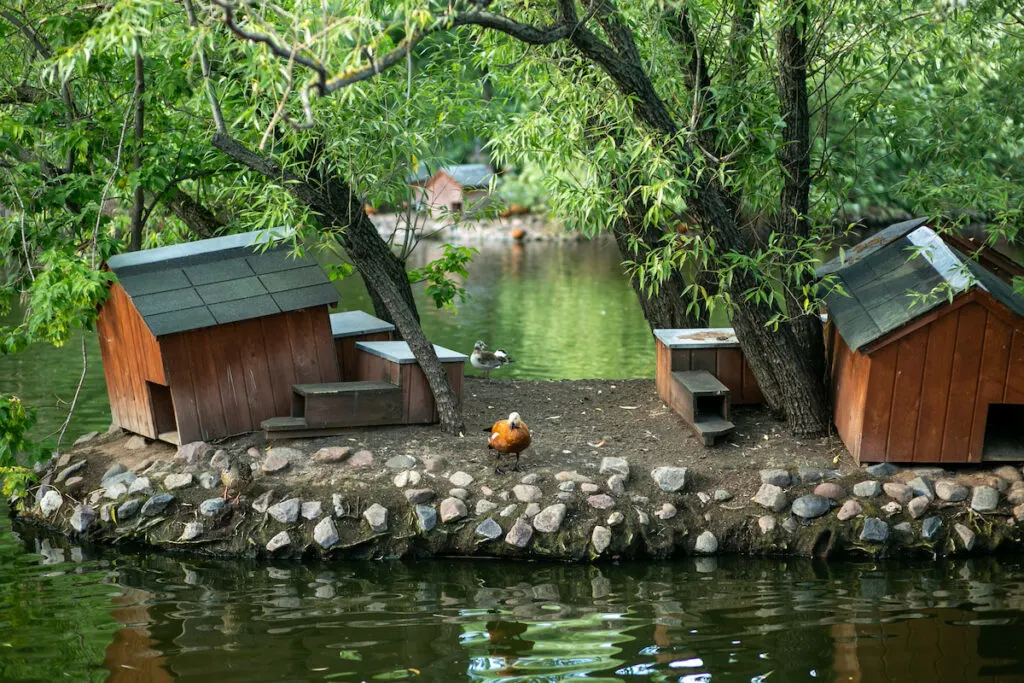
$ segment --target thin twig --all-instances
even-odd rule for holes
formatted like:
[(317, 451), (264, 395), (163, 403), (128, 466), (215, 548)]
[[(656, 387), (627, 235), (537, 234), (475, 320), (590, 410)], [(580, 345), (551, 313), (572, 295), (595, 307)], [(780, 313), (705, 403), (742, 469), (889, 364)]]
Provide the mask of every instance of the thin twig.
[[(201, 68), (207, 95), (217, 132), (226, 134), (227, 130), (218, 98), (212, 84), (210, 64), (203, 45), (199, 43), (198, 48)], [(183, 0), (189, 24), (192, 29), (197, 29), (197, 20), (191, 0)]]
[(81, 344), (82, 350), (82, 370), (76, 390), (68, 410), (67, 416), (60, 429), (55, 450), (55, 453), (59, 453), (61, 442), (68, 427), (81, 392), (82, 387), (84, 383), (88, 367), (86, 336), (83, 331)]
[(25, 232), (25, 215), (26, 217), (25, 207), (17, 187), (16, 181), (13, 175), (8, 170), (12, 188), (18, 202), (21, 213), (20, 222), (20, 230), (22, 245), (26, 263), (26, 268), (31, 281), (35, 282), (34, 274), (32, 271), (32, 265)]
[(117, 175), (121, 160), (126, 134), (135, 103), (134, 99), (128, 103), (126, 110), (114, 163), (114, 167), (101, 195), (97, 215), (97, 219), (92, 240), (90, 261), (92, 268), (97, 268), (96, 257), (96, 251), (101, 222), (103, 215), (103, 207), (110, 189)]

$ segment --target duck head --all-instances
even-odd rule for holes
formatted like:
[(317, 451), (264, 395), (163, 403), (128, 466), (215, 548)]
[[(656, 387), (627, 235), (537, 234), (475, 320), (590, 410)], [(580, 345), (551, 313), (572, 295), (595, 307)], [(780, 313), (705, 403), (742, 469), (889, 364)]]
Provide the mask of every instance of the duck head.
[(521, 417), (518, 412), (512, 412), (509, 416), (508, 421), (510, 428), (514, 429), (519, 427), (521, 423)]
[(486, 349), (487, 345), (482, 341), (477, 341), (474, 345), (474, 351), (481, 351)]

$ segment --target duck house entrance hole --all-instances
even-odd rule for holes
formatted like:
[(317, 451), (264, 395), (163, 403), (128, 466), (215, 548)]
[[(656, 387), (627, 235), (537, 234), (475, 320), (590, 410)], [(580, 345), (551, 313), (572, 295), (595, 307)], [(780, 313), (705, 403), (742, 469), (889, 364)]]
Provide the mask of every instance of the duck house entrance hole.
[(988, 410), (984, 445), (982, 459), (986, 461), (1024, 461), (1024, 404), (990, 404)]

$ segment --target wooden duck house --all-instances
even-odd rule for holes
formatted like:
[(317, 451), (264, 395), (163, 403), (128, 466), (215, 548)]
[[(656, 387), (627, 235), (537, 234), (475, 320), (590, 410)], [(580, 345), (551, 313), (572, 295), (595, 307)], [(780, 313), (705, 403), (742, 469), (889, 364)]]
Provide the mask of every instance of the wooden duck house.
[(438, 209), (458, 214), (467, 211), (477, 212), (486, 206), (491, 181), (494, 177), (494, 173), (486, 164), (464, 164), (441, 168), (431, 175), (425, 169), (409, 179), (418, 203), (428, 209)]
[(891, 226), (819, 269), (818, 276), (831, 276), (846, 294), (836, 291), (825, 299), (829, 316), (826, 338), (830, 354), (835, 425), (841, 437), (858, 462), (972, 463), (1001, 459), (1024, 460), (1024, 328), (1024, 300), (1010, 285), (947, 244), (920, 219)]
[(338, 292), (314, 259), (294, 257), (288, 244), (267, 244), (268, 233), (259, 231), (113, 256), (107, 263), (117, 279), (100, 311), (97, 327), (113, 422), (126, 430), (176, 444), (213, 439), (260, 429), (271, 419), (283, 420), (282, 430), (299, 433), (307, 428), (302, 411), (309, 402), (319, 431), (359, 425), (405, 423), (410, 417), (409, 405), (415, 406), (411, 417), (428, 423), (435, 414), (431, 392), (412, 380), (371, 387), (357, 376), (363, 353), (354, 347), (360, 342), (390, 341), (392, 325), (359, 311), (329, 315), (328, 306), (338, 301)]

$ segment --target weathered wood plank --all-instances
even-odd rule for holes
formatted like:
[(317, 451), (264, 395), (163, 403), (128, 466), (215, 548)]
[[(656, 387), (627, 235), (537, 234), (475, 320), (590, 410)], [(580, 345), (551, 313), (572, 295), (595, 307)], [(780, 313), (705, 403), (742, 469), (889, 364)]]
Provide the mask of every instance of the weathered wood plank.
[(697, 371), (702, 370), (714, 374), (717, 368), (717, 349), (695, 349), (691, 351), (691, 357), (690, 370)]
[(403, 421), (408, 424), (429, 423), (433, 421), (436, 410), (434, 400), (424, 373), (418, 364), (404, 364), (400, 366), (401, 378), (401, 387), (403, 394)]
[(742, 394), (738, 402), (734, 396), (732, 402), (736, 404), (755, 405), (763, 403), (763, 397), (758, 382), (744, 357), (743, 366), (743, 383)]
[(243, 368), (245, 389), (249, 402), (250, 429), (256, 429), (263, 420), (286, 413), (278, 410), (279, 401), (275, 394), (263, 336), (263, 328), (258, 318), (235, 323), (238, 336), (238, 353)]
[(232, 324), (207, 329), (206, 337), (216, 370), (217, 384), (221, 397), (221, 403), (224, 408), (224, 420), (228, 434), (238, 434), (253, 430), (256, 424), (251, 421), (248, 395), (246, 390), (245, 371), (238, 348), (238, 324)]
[(968, 462), (982, 462), (989, 403), (1001, 403), (1007, 373), (1013, 334), (1013, 329), (995, 315), (989, 315), (986, 321), (983, 339), (983, 347), (973, 414), (969, 445)]
[(310, 321), (312, 338), (320, 373), (320, 382), (336, 382), (342, 380), (333, 338), (328, 310), (326, 306), (311, 307), (305, 311)]
[(312, 323), (307, 309), (294, 311), (285, 316), (285, 326), (291, 346), (296, 378), (296, 383), (315, 383), (320, 381), (321, 376), (318, 366), (317, 351), (312, 329)]
[(188, 337), (189, 360), (203, 439), (208, 440), (229, 434), (225, 417), (225, 409), (221, 399), (217, 369), (212, 353), (211, 342), (204, 330), (194, 330), (186, 333)]
[(892, 415), (889, 421), (886, 460), (892, 462), (910, 462), (915, 460), (915, 441), (920, 407), (925, 357), (929, 333), (927, 328), (922, 328), (913, 334), (899, 340), (896, 344), (898, 351), (892, 402)]
[(717, 349), (716, 368), (715, 375), (729, 390), (732, 397), (742, 397), (743, 389), (743, 353), (738, 349), (726, 349)]
[(202, 430), (190, 367), (191, 363), (187, 343), (187, 333), (177, 333), (160, 338), (160, 345), (165, 367), (165, 372), (170, 387), (180, 443), (188, 443), (202, 439)]
[(941, 460), (944, 463), (968, 461), (974, 409), (979, 378), (983, 340), (988, 313), (985, 308), (974, 302), (960, 309), (947, 404)]
[(930, 328), (925, 360), (920, 408), (922, 418), (918, 421), (915, 459), (919, 462), (940, 462), (950, 381), (950, 371), (956, 340), (959, 310), (936, 320)]
[(289, 335), (284, 330), (284, 323), (283, 319), (286, 314), (264, 317), (259, 320), (262, 332), (260, 338), (266, 359), (276, 414), (281, 416), (290, 414), (291, 406), (291, 386), (297, 382)]
[(1024, 403), (1024, 328), (1018, 328), (1014, 331), (1005, 384), (1003, 403)]
[(877, 351), (871, 356), (867, 393), (865, 403), (862, 441), (860, 448), (860, 458), (870, 461), (886, 461), (886, 448), (889, 422), (892, 408), (892, 394), (895, 380), (898, 346), (894, 344)]

